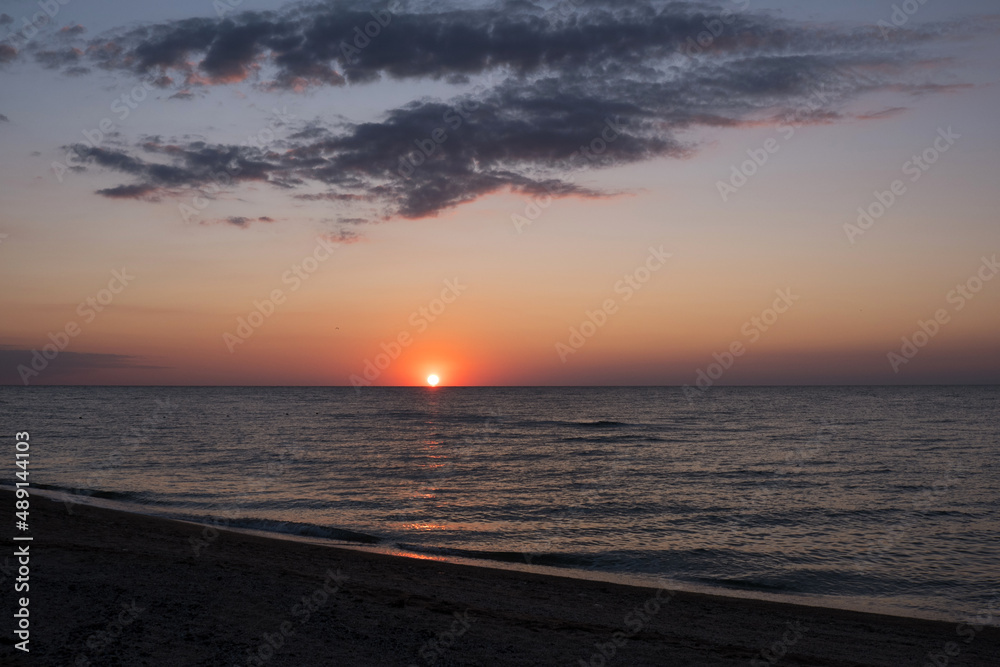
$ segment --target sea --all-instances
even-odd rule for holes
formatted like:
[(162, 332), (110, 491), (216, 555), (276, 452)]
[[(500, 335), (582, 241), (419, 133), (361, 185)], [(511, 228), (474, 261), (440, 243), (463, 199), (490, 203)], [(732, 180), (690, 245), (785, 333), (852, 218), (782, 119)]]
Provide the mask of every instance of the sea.
[(715, 387), (705, 391), (666, 387), (535, 388), (165, 387), (7, 387), (0, 387), (0, 412), (6, 433), (30, 432), (32, 492), (58, 498), (69, 511), (80, 502), (204, 523), (200, 537), (181, 547), (201, 554), (225, 536), (222, 527), (409, 556), (684, 589), (962, 622), (997, 607), (1000, 588), (1000, 387)]

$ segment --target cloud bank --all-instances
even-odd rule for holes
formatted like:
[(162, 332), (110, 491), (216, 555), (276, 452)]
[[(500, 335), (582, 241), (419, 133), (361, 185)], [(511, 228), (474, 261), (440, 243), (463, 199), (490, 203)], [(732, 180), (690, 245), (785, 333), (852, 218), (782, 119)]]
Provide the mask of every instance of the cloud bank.
[(482, 9), (377, 7), (348, 3), (291, 5), (279, 11), (235, 13), (221, 18), (196, 18), (123, 29), (59, 48), (35, 50), (40, 65), (72, 74), (95, 68), (155, 80), (183, 103), (193, 90), (240, 83), (267, 92), (359, 85), (386, 79), (435, 79), (455, 85), (452, 99), (416, 99), (369, 122), (301, 122), (285, 138), (264, 147), (154, 138), (131, 146), (73, 146), (83, 168), (98, 168), (132, 177), (132, 182), (97, 191), (106, 198), (154, 200), (251, 183), (265, 183), (301, 200), (317, 202), (369, 219), (426, 217), (495, 192), (593, 197), (614, 194), (577, 185), (570, 179), (577, 172), (693, 155), (698, 151), (697, 130), (781, 122), (823, 123), (888, 118), (899, 108), (849, 112), (850, 105), (866, 93), (926, 94), (954, 89), (927, 79), (937, 65), (922, 52), (925, 44), (970, 33), (967, 24), (932, 25), (894, 32), (889, 41), (875, 28), (797, 23), (764, 13), (734, 13), (728, 9), (687, 3), (573, 1), (548, 12), (528, 2), (515, 0)]
[(63, 351), (50, 361), (36, 350), (28, 349), (20, 349), (8, 346), (0, 346), (0, 385), (25, 384), (24, 379), (28, 378), (28, 384), (45, 384), (77, 381), (82, 374), (100, 371), (111, 371), (127, 369), (157, 369), (161, 367), (147, 364), (143, 358), (129, 355)]

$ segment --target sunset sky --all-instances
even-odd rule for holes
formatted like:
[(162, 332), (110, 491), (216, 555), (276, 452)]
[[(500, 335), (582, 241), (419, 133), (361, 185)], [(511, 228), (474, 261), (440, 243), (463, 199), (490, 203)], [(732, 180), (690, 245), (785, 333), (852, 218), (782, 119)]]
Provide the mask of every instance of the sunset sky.
[(443, 385), (692, 385), (712, 373), (712, 384), (895, 384), (1000, 382), (1000, 229), (999, 12), (995, 1), (823, 2), (743, 0), (712, 5), (655, 2), (279, 3), (262, 0), (148, 2), (51, 0), (56, 15), (36, 32), (30, 23), (40, 4), (11, 0), (0, 8), (0, 335), (0, 382), (8, 384), (196, 384), (413, 385), (435, 372)]

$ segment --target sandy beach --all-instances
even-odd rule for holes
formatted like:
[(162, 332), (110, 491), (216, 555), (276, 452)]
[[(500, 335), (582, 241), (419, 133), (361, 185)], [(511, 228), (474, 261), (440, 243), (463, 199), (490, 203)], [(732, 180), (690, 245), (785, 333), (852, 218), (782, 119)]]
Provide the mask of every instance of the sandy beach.
[[(221, 531), (217, 533), (196, 525), (76, 504), (70, 514), (63, 504), (33, 495), (30, 589), (30, 661), (13, 648), (13, 557), (4, 556), (4, 661), (40, 665), (606, 665), (925, 665), (937, 654), (960, 665), (992, 665), (1000, 654), (1000, 629), (628, 586), (382, 555)], [(2, 492), (5, 514), (13, 513), (13, 494)]]

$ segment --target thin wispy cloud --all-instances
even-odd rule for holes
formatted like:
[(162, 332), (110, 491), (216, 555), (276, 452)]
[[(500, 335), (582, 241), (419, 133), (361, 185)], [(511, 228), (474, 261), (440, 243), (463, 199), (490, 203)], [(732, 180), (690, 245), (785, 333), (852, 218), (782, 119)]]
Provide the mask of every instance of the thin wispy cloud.
[(204, 221), (202, 224), (218, 224), (229, 225), (241, 228), (246, 228), (255, 222), (266, 223), (272, 223), (276, 221), (268, 216), (259, 216), (254, 218), (242, 216), (230, 216), (222, 219)]

